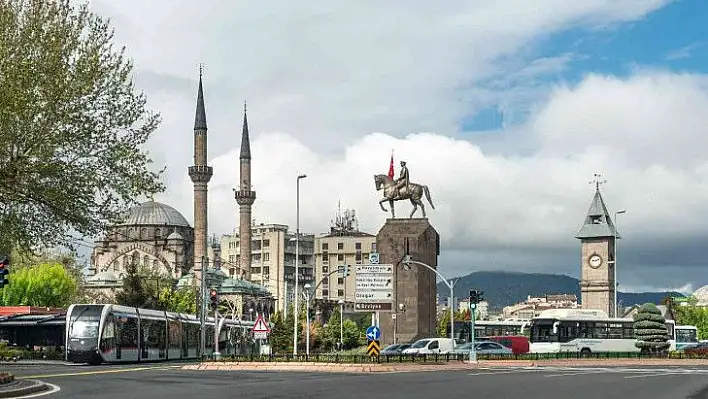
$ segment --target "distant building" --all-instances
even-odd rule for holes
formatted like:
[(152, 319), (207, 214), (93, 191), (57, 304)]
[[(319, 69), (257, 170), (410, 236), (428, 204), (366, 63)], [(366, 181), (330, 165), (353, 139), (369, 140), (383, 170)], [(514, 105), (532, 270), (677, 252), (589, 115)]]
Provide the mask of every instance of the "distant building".
[(539, 315), (542, 311), (550, 309), (574, 309), (580, 307), (578, 303), (577, 296), (569, 294), (559, 294), (555, 295), (548, 295), (541, 297), (536, 297), (528, 296), (525, 301), (512, 305), (504, 307), (503, 312), (503, 318), (530, 319)]
[[(376, 241), (376, 236), (359, 230), (355, 210), (346, 210), (342, 213), (341, 209), (338, 209), (336, 217), (332, 222), (329, 233), (320, 236), (315, 239), (315, 272), (317, 277), (315, 285), (321, 281), (314, 298), (338, 302), (340, 300), (345, 300), (345, 310), (351, 310), (355, 301), (355, 287), (356, 265), (369, 263), (369, 254), (375, 251)], [(350, 275), (347, 279), (335, 272), (327, 278), (323, 277), (345, 265), (350, 265)]]
[[(480, 320), (487, 320), (489, 317), (489, 303), (486, 301), (480, 301), (476, 306), (476, 310)], [(458, 312), (463, 313), (470, 310), (470, 305), (469, 298), (459, 298), (458, 301), (457, 308)]]

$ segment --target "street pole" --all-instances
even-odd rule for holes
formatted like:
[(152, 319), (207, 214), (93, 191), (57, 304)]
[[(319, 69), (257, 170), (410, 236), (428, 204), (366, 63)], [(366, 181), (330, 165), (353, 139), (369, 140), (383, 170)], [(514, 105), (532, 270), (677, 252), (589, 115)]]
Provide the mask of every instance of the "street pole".
[(618, 215), (626, 213), (625, 208), (616, 212), (615, 213), (615, 229), (614, 252), (614, 268), (613, 278), (615, 287), (614, 288), (614, 317), (618, 319), (618, 299), (617, 290), (618, 286), (617, 277), (617, 268), (618, 260), (617, 256), (618, 240), (619, 236), (618, 231)]
[(476, 304), (470, 303), (471, 315), (471, 346), (470, 350), (469, 359), (470, 363), (475, 363), (476, 361), (475, 335), (475, 330), (476, 308)]
[(214, 336), (214, 351), (215, 349), (214, 356), (216, 360), (220, 357), (219, 346), (219, 318), (218, 309), (214, 309), (214, 329), (215, 327)]
[[(415, 264), (418, 265), (423, 266), (434, 272), (444, 283), (450, 290), (450, 318), (451, 322), (450, 333), (450, 337), (454, 342), (454, 307), (452, 302), (454, 297), (454, 283), (451, 283), (446, 279), (434, 268), (424, 263), (412, 260), (410, 258), (407, 254), (402, 263), (405, 265)], [(458, 279), (454, 282), (459, 281)]]
[(343, 310), (344, 302), (345, 301), (341, 300), (339, 301), (340, 307), (340, 351), (344, 350), (343, 349)]
[(310, 318), (309, 314), (310, 306), (309, 294), (307, 299), (306, 306), (306, 329), (307, 327), (306, 334), (306, 358), (309, 357), (310, 345)]
[(296, 185), (296, 237), (295, 260), (295, 274), (294, 279), (295, 283), (294, 292), (294, 324), (293, 328), (294, 332), (293, 337), (293, 355), (297, 356), (298, 332), (298, 326), (299, 300), (298, 296), (299, 274), (299, 238), (300, 234), (299, 225), (299, 194), (300, 180), (306, 177), (305, 173), (297, 176)]
[(205, 354), (206, 335), (205, 333), (206, 311), (205, 307), (206, 289), (205, 266), (205, 258), (203, 255), (201, 258), (200, 279), (201, 277), (200, 286), (200, 341), (200, 351), (202, 358)]

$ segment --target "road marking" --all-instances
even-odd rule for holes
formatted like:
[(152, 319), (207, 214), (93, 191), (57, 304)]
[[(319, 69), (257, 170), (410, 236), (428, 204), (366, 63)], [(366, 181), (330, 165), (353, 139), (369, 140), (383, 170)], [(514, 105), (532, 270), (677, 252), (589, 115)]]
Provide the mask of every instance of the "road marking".
[(546, 378), (558, 377), (571, 376), (586, 375), (595, 374), (599, 374), (608, 373), (608, 371), (601, 370), (603, 371), (574, 371), (566, 373), (561, 374), (557, 374), (545, 375)]
[(180, 366), (172, 366), (168, 367), (162, 366), (157, 366), (153, 367), (147, 367), (125, 368), (106, 370), (97, 370), (81, 372), (58, 373), (54, 374), (44, 374), (28, 376), (18, 376), (14, 378), (19, 379), (37, 379), (57, 377), (77, 376), (94, 375), (116, 373), (133, 372), (137, 371), (158, 370), (169, 370), (173, 368), (182, 367)]
[(26, 395), (24, 396), (14, 397), (17, 399), (25, 399), (38, 397), (47, 395), (55, 393), (59, 391), (60, 391), (60, 387), (56, 385), (48, 383), (44, 383), (48, 388), (48, 389), (44, 391), (38, 393)]
[(538, 371), (539, 370), (509, 370), (505, 371), (499, 371), (483, 372), (471, 373), (467, 374), (470, 376), (485, 375), (506, 374), (517, 373), (522, 373)]

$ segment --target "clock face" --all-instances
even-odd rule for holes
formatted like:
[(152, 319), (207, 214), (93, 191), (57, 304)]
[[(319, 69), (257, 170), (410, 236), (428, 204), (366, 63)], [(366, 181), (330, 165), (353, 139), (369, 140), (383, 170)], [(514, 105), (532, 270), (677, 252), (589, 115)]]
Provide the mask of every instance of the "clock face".
[(594, 268), (599, 268), (602, 263), (602, 259), (599, 255), (595, 254), (594, 254), (589, 257), (589, 265)]

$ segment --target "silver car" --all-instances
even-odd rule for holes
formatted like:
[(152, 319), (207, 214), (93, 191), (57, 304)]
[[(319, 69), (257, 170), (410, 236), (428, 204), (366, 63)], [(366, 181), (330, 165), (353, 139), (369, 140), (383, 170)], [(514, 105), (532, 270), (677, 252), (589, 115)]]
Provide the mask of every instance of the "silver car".
[[(477, 354), (492, 355), (509, 355), (514, 354), (512, 350), (498, 343), (491, 341), (480, 341), (475, 343), (475, 351)], [(472, 343), (467, 343), (456, 347), (454, 351), (455, 354), (468, 354), (472, 347)]]

